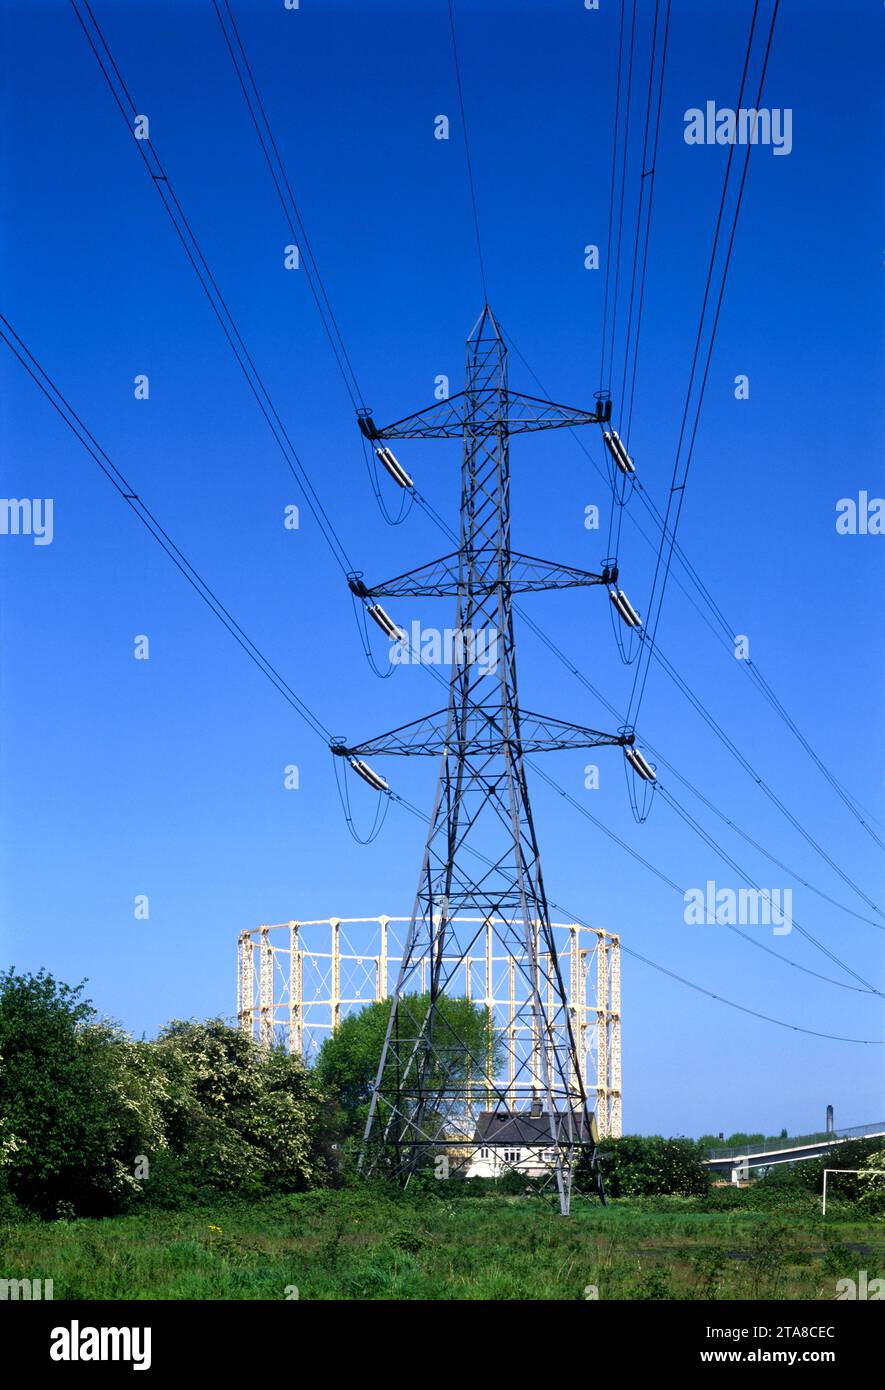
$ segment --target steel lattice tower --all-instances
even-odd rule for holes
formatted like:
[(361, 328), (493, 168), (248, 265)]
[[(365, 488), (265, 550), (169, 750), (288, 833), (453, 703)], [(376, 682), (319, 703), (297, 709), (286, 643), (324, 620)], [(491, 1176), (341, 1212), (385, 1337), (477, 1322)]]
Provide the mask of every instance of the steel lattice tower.
[[(545, 589), (612, 584), (617, 572), (594, 573), (512, 552), (510, 542), (510, 435), (601, 422), (611, 414), (600, 405), (588, 413), (509, 390), (506, 345), (488, 304), (467, 339), (466, 390), (382, 429), (364, 412), (359, 425), (384, 458), (387, 439), (463, 438), (459, 550), (372, 588), (353, 575), (350, 588), (366, 601), (392, 596), (454, 596), (457, 604), (448, 707), (356, 746), (335, 745), (334, 751), (355, 761), (372, 754), (437, 754), (441, 765), (416, 896), (366, 1128), (361, 1164), (370, 1169), (382, 1162), (406, 1180), (422, 1157), (465, 1148), (481, 1111), (515, 1109), (542, 1118), (543, 1138), (563, 1214), (567, 1214), (577, 1159), (583, 1151), (595, 1166), (595, 1129), (550, 919), (526, 778), (525, 756), (553, 749), (630, 745), (630, 733), (611, 735), (522, 710), (518, 700), (512, 595)], [(464, 963), (483, 928), (461, 920), (468, 916), (492, 923), (517, 983), (516, 1027), (472, 1052), (439, 999), (465, 997)], [(481, 634), (498, 643), (495, 666), (473, 659)], [(515, 1078), (508, 1097), (499, 1075), (502, 1050), (519, 1053), (508, 1065)], [(428, 984), (425, 997), (416, 993), (422, 959)]]

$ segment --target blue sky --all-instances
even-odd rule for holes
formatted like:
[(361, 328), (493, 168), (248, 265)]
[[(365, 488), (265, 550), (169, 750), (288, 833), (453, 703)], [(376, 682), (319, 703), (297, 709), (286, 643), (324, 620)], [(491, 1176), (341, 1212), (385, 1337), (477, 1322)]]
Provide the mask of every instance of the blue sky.
[[(2, 535), (3, 956), (22, 970), (45, 966), (69, 982), (86, 977), (98, 1008), (148, 1036), (169, 1018), (234, 1012), (236, 934), (265, 920), (408, 913), (420, 862), (421, 826), (394, 808), (372, 847), (354, 845), (341, 818), (330, 757), (185, 585), (5, 348), (2, 359), (3, 495), (54, 498), (53, 544)], [(885, 539), (835, 533), (836, 501), (881, 491), (881, 106), (881, 12), (868, 5), (781, 4), (764, 104), (793, 110), (793, 152), (754, 150), (680, 528), (679, 542), (801, 729), (854, 795), (883, 820), (883, 641), (876, 621)], [(439, 706), (438, 686), (415, 667), (378, 682), (363, 658), (347, 587), (304, 507), (298, 532), (283, 528), (284, 507), (303, 501), (244, 383), (68, 4), (3, 2), (3, 312), (192, 562), (328, 728), (355, 741)], [(461, 381), (465, 336), (482, 305), (444, 0), (368, 6), (303, 0), (301, 9), (236, 0), (234, 9), (362, 390), (380, 422), (428, 404), (438, 373)], [(349, 554), (370, 579), (398, 573), (448, 549), (420, 511), (394, 530), (376, 512), (350, 407), (303, 277), (281, 265), (288, 235), (209, 0), (147, 5), (95, 0), (94, 10), (229, 305)], [(583, 269), (583, 246), (605, 243), (618, 13), (614, 0), (589, 13), (576, 1), (460, 3), (456, 11), (490, 302), (553, 399), (589, 405), (597, 385), (604, 274)], [(882, 1049), (829, 1042), (755, 1021), (628, 959), (623, 976), (624, 1127), (669, 1133), (817, 1127), (830, 1101), (842, 1126), (877, 1119), (882, 1108)], [(684, 143), (686, 109), (735, 102), (751, 6), (674, 3), (631, 449), (646, 488), (662, 508), (669, 484), (726, 152)], [(686, 926), (682, 901), (535, 779), (533, 801), (550, 896), (671, 970), (748, 1007), (821, 1032), (881, 1038), (881, 1001), (801, 974), (715, 926)], [(807, 828), (872, 899), (885, 902), (882, 855), (672, 583), (658, 630), (662, 649)], [(664, 675), (652, 668), (638, 731), (770, 851), (842, 903), (865, 908), (742, 772)], [(597, 569), (605, 536), (584, 529), (585, 506), (609, 501), (586, 457), (565, 432), (516, 439), (512, 449), (514, 547)], [(633, 823), (618, 751), (600, 754), (600, 789), (583, 789), (584, 753), (552, 754), (545, 767), (569, 792), (681, 885), (739, 886), (734, 874), (658, 800), (644, 826)], [(685, 802), (764, 887), (793, 887), (795, 917), (863, 976), (881, 984), (882, 933), (827, 905), (745, 845), (686, 794)], [(527, 597), (523, 604), (620, 710), (633, 675), (619, 660), (603, 593)], [(612, 719), (528, 632), (520, 632), (520, 687), (525, 706), (605, 729)], [(458, 503), (458, 446), (411, 442), (396, 452), (425, 495), (453, 523)], [(655, 556), (625, 521), (621, 583), (643, 611)], [(429, 810), (437, 768), (428, 760), (384, 763), (394, 787)], [(803, 939), (758, 935), (778, 956), (852, 982)], [(430, 602), (395, 616), (445, 626), (452, 615)], [(453, 121), (448, 143), (432, 138), (438, 113)], [(371, 816), (371, 792), (355, 786), (356, 813)], [(151, 660), (133, 660), (136, 635), (150, 636)], [(535, 390), (518, 361), (510, 360), (514, 387)], [(136, 374), (150, 375), (150, 400), (134, 399)], [(736, 374), (750, 377), (749, 400), (734, 400)], [(150, 897), (149, 921), (133, 916), (136, 894)], [(283, 788), (289, 763), (300, 766), (300, 790)], [(654, 7), (639, 3), (642, 34)]]

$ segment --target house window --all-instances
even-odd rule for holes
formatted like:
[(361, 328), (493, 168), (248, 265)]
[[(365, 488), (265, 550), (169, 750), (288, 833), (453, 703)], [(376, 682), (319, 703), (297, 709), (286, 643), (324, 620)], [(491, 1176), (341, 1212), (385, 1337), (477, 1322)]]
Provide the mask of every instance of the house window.
[(480, 1157), (483, 1159), (489, 1159), (489, 1150), (486, 1146), (480, 1149)]
[(516, 1164), (520, 1162), (522, 1156), (520, 1149), (503, 1149), (503, 1162), (511, 1164)]

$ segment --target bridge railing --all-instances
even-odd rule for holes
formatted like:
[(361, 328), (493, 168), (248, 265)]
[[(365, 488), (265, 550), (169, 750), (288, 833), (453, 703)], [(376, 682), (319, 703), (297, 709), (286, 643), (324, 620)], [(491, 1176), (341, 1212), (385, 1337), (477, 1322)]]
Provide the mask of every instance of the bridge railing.
[(747, 1145), (743, 1145), (706, 1150), (707, 1160), (724, 1160), (801, 1147), (806, 1145), (858, 1138), (885, 1133), (885, 1121), (828, 1132), (824, 1131), (800, 1136), (790, 1136), (782, 1138), (773, 1138)]

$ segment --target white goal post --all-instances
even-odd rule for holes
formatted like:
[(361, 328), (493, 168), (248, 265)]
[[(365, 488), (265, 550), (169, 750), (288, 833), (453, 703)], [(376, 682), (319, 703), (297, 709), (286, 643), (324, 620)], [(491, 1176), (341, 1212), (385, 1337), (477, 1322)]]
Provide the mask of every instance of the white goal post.
[(877, 1174), (885, 1178), (885, 1169), (880, 1168), (864, 1170), (825, 1168), (823, 1174), (822, 1216), (826, 1216), (827, 1188), (827, 1178), (829, 1173), (849, 1173), (857, 1175), (872, 1175)]

